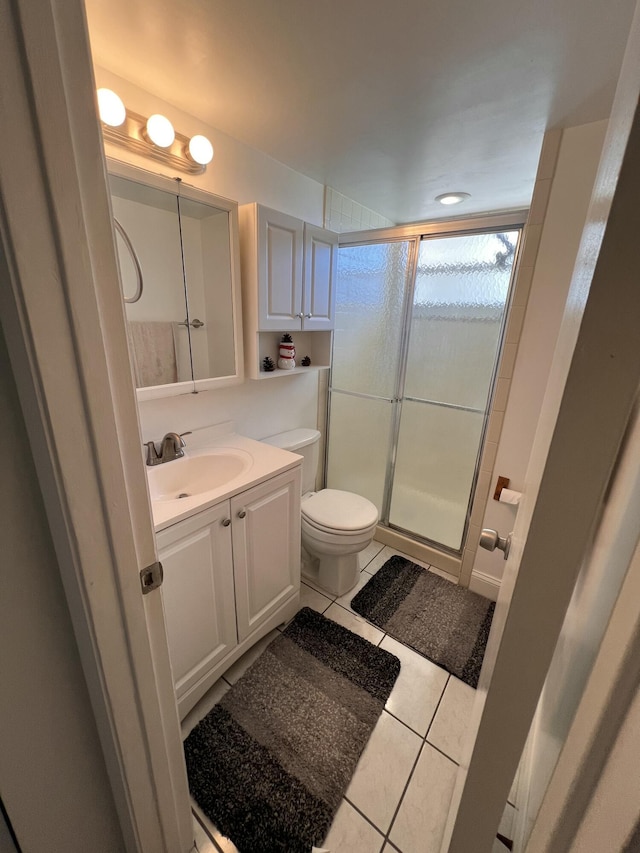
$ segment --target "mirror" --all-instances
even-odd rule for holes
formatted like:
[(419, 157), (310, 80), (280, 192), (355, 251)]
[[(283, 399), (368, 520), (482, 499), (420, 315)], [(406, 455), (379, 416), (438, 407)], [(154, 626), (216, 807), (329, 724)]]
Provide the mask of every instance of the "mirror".
[(184, 185), (181, 181), (155, 176), (127, 166), (109, 162), (109, 181), (130, 351), (139, 399), (191, 392), (242, 381), (241, 331), (239, 326), (237, 219), (236, 203)]

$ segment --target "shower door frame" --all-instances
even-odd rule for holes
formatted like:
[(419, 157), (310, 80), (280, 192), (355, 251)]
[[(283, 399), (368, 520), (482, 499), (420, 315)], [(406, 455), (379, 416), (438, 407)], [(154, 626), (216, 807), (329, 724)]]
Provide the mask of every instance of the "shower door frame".
[[(410, 243), (401, 314), (403, 324), (394, 394), (390, 399), (393, 408), (390, 423), (390, 445), (387, 449), (387, 457), (381, 514), (379, 525), (390, 532), (409, 537), (416, 542), (459, 560), (463, 552), (474, 502), (482, 455), (486, 439), (487, 425), (492, 409), (496, 383), (504, 347), (505, 332), (509, 318), (513, 293), (520, 260), (524, 229), (528, 214), (525, 208), (500, 214), (414, 224), (340, 234), (339, 248), (402, 242)], [(410, 328), (417, 274), (418, 257), (422, 240), (426, 238), (465, 236), (507, 231), (519, 231), (509, 283), (504, 313), (500, 324), (499, 339), (489, 385), (489, 392), (482, 425), (461, 540), (460, 548), (456, 549), (406, 529), (390, 523), (391, 504), (405, 385), (410, 336)], [(329, 376), (327, 403), (327, 426), (324, 459), (324, 483), (327, 479), (328, 461), (333, 367)], [(337, 391), (350, 396), (370, 398), (367, 394), (345, 391)], [(468, 408), (449, 404), (440, 404), (452, 408)], [(417, 400), (424, 403), (436, 401)]]

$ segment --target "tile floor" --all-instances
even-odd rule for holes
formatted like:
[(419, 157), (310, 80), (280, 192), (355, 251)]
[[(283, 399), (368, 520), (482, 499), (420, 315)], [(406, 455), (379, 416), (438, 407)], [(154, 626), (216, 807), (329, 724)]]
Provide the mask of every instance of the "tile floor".
[[(349, 605), (351, 598), (390, 557), (400, 552), (374, 541), (360, 556), (361, 578), (356, 588), (343, 597), (332, 598), (304, 581), (301, 592), (301, 605), (310, 607), (394, 654), (401, 659), (401, 671), (390, 697), (365, 749), (323, 846), (332, 853), (438, 853), (474, 694), (473, 689), (375, 627), (353, 612)], [(276, 630), (258, 643), (228, 670), (183, 722), (184, 737), (237, 680), (276, 635)], [(194, 803), (197, 853), (237, 853), (236, 847), (219, 833)], [(508, 837), (506, 823), (512, 819), (512, 807), (508, 806), (500, 831)]]

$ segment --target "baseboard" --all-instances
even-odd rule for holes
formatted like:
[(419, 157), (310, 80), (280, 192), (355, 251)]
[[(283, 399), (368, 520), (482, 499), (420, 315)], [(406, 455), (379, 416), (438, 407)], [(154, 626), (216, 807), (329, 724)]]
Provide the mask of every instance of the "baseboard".
[(493, 577), (479, 571), (473, 570), (471, 576), (469, 589), (496, 602), (500, 588), (500, 581)]

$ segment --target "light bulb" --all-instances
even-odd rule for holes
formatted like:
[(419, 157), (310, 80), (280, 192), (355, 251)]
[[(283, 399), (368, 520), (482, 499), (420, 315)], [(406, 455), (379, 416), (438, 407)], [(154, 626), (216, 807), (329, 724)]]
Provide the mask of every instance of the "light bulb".
[(195, 135), (190, 140), (188, 146), (188, 155), (197, 163), (204, 166), (211, 162), (214, 154), (214, 150), (210, 141), (204, 135)]
[(461, 192), (450, 192), (438, 196), (434, 199), (444, 205), (454, 205), (462, 202), (471, 196), (469, 193)]
[(175, 138), (175, 131), (170, 121), (165, 117), (159, 114), (154, 114), (147, 119), (146, 127), (146, 131), (150, 140), (159, 147), (164, 148), (169, 148), (172, 144)]
[(99, 113), (101, 121), (110, 126), (117, 127), (124, 123), (126, 116), (126, 110), (123, 102), (117, 94), (111, 90), (106, 88), (101, 88), (97, 90)]

